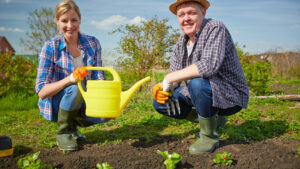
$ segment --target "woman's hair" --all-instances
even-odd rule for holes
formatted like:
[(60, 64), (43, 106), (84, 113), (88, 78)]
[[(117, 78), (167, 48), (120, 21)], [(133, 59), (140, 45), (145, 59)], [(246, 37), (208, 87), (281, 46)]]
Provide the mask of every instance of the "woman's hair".
[(57, 4), (55, 10), (55, 19), (57, 20), (64, 14), (70, 10), (72, 10), (73, 9), (77, 14), (80, 19), (81, 19), (81, 14), (79, 8), (73, 0), (63, 0)]

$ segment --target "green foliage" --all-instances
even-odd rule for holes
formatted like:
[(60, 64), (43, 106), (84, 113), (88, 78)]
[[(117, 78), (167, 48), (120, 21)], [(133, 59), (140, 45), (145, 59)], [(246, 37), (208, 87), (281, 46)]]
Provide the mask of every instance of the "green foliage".
[(33, 12), (29, 13), (29, 16), (27, 22), (30, 28), (30, 32), (26, 32), (27, 39), (20, 38), (22, 39), (20, 40), (21, 44), (23, 44), (26, 49), (33, 52), (36, 56), (39, 52), (42, 46), (46, 41), (51, 39), (53, 37), (58, 33), (58, 29), (54, 19), (54, 10), (51, 8), (42, 8), (40, 9), (35, 9)]
[(172, 47), (176, 42), (179, 35), (178, 31), (167, 25), (168, 19), (164, 19), (160, 20), (156, 17), (152, 18), (152, 19), (145, 21), (138, 25), (129, 25), (121, 26), (112, 32), (112, 34), (118, 33), (122, 34), (122, 36), (119, 44), (120, 46), (118, 50), (121, 56), (117, 58), (117, 63), (124, 73), (125, 71), (127, 76), (126, 76), (129, 81), (135, 81), (144, 78), (151, 70), (155, 66), (161, 66), (167, 63), (165, 55), (172, 51)]
[(38, 157), (40, 153), (40, 152), (41, 151), (37, 152), (31, 155), (25, 157), (18, 160), (17, 164), (19, 168), (26, 169), (42, 169), (46, 168), (48, 169), (52, 169), (52, 166), (48, 165), (44, 163), (39, 159), (38, 158)]
[(269, 83), (271, 79), (271, 65), (268, 61), (255, 58), (255, 56), (250, 56), (247, 52), (245, 53), (236, 43), (238, 55), (240, 59), (244, 72), (246, 78), (250, 89), (255, 95), (262, 95), (269, 94), (270, 90), (269, 87)]
[(21, 91), (19, 92), (15, 92), (9, 93), (4, 97), (0, 98), (0, 111), (13, 111), (28, 110), (32, 109), (37, 108), (38, 97), (37, 95), (29, 96), (28, 95), (25, 91)]
[(113, 169), (113, 167), (111, 166), (106, 162), (101, 164), (97, 163), (96, 167), (98, 168), (96, 169)]
[(216, 158), (213, 159), (214, 162), (218, 164), (227, 165), (225, 166), (230, 165), (231, 165), (233, 161), (231, 157), (231, 153), (224, 152), (223, 154), (216, 154)]
[(159, 150), (157, 150), (157, 153), (161, 154), (165, 159), (164, 164), (165, 166), (166, 164), (166, 169), (174, 169), (176, 168), (176, 164), (180, 162), (182, 160), (182, 156), (181, 156), (177, 153), (173, 152), (172, 154), (169, 154), (168, 151), (165, 151), (163, 152)]
[(36, 69), (37, 62), (29, 60), (23, 57), (18, 56), (14, 57), (11, 54), (7, 53), (3, 53), (5, 54), (0, 54), (1, 59), (0, 60), (0, 97), (9, 93), (21, 91), (23, 91), (27, 94), (30, 95), (34, 94), (34, 90), (33, 88), (35, 83)]

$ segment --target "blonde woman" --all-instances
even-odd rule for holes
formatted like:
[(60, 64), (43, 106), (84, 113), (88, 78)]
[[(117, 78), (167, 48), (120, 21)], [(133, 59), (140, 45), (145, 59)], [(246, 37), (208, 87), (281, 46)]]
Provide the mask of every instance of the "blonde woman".
[(73, 151), (78, 149), (78, 141), (87, 139), (77, 131), (77, 126), (87, 126), (96, 123), (106, 122), (106, 120), (99, 118), (91, 118), (85, 116), (85, 105), (76, 82), (79, 80), (83, 80), (83, 86), (86, 79), (100, 80), (105, 78), (105, 77), (102, 71), (97, 71), (89, 72), (84, 66), (102, 66), (101, 51), (101, 47), (99, 41), (94, 37), (79, 33), (81, 21), (81, 14), (79, 9), (73, 0), (63, 0), (57, 4), (55, 11), (55, 20), (60, 30), (60, 34), (44, 44), (39, 55), (39, 62), (37, 70), (36, 84), (35, 89), (39, 97), (38, 105), (42, 116), (46, 119), (53, 122), (57, 122), (58, 126), (58, 129), (56, 138), (59, 149), (66, 151)]

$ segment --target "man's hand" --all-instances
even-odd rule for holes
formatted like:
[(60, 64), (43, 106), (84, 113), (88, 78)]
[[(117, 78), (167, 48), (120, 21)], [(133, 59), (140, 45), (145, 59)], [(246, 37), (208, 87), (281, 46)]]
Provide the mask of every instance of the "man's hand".
[(70, 79), (72, 83), (75, 83), (79, 81), (84, 79), (89, 73), (89, 71), (85, 68), (87, 67), (79, 67), (77, 68), (76, 68), (74, 72), (70, 75)]
[(153, 90), (153, 96), (155, 100), (159, 103), (165, 103), (166, 99), (167, 101), (169, 97), (169, 93), (164, 91), (162, 91), (162, 87), (161, 84), (157, 84), (157, 86), (156, 84)]

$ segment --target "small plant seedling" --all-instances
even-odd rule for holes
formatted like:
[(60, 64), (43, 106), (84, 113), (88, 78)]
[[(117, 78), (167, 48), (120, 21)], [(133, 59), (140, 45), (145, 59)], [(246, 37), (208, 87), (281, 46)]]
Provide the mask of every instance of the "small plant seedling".
[(46, 168), (48, 169), (52, 169), (52, 166), (46, 164), (41, 161), (41, 159), (38, 159), (38, 157), (40, 153), (40, 151), (37, 152), (31, 155), (29, 155), (25, 157), (18, 160), (17, 164), (19, 168), (26, 169), (42, 169)]
[(169, 154), (168, 151), (165, 151), (163, 152), (159, 150), (157, 150), (157, 153), (161, 154), (165, 159), (164, 164), (165, 166), (166, 164), (166, 169), (174, 169), (176, 168), (176, 164), (180, 162), (182, 160), (182, 156), (181, 156), (177, 153), (173, 152), (172, 154)]
[(101, 164), (97, 163), (96, 167), (98, 168), (96, 169), (113, 169), (113, 167), (106, 162)]
[(216, 158), (213, 159), (214, 162), (218, 164), (227, 165), (231, 165), (233, 161), (231, 157), (231, 153), (224, 152), (223, 154), (216, 154)]

